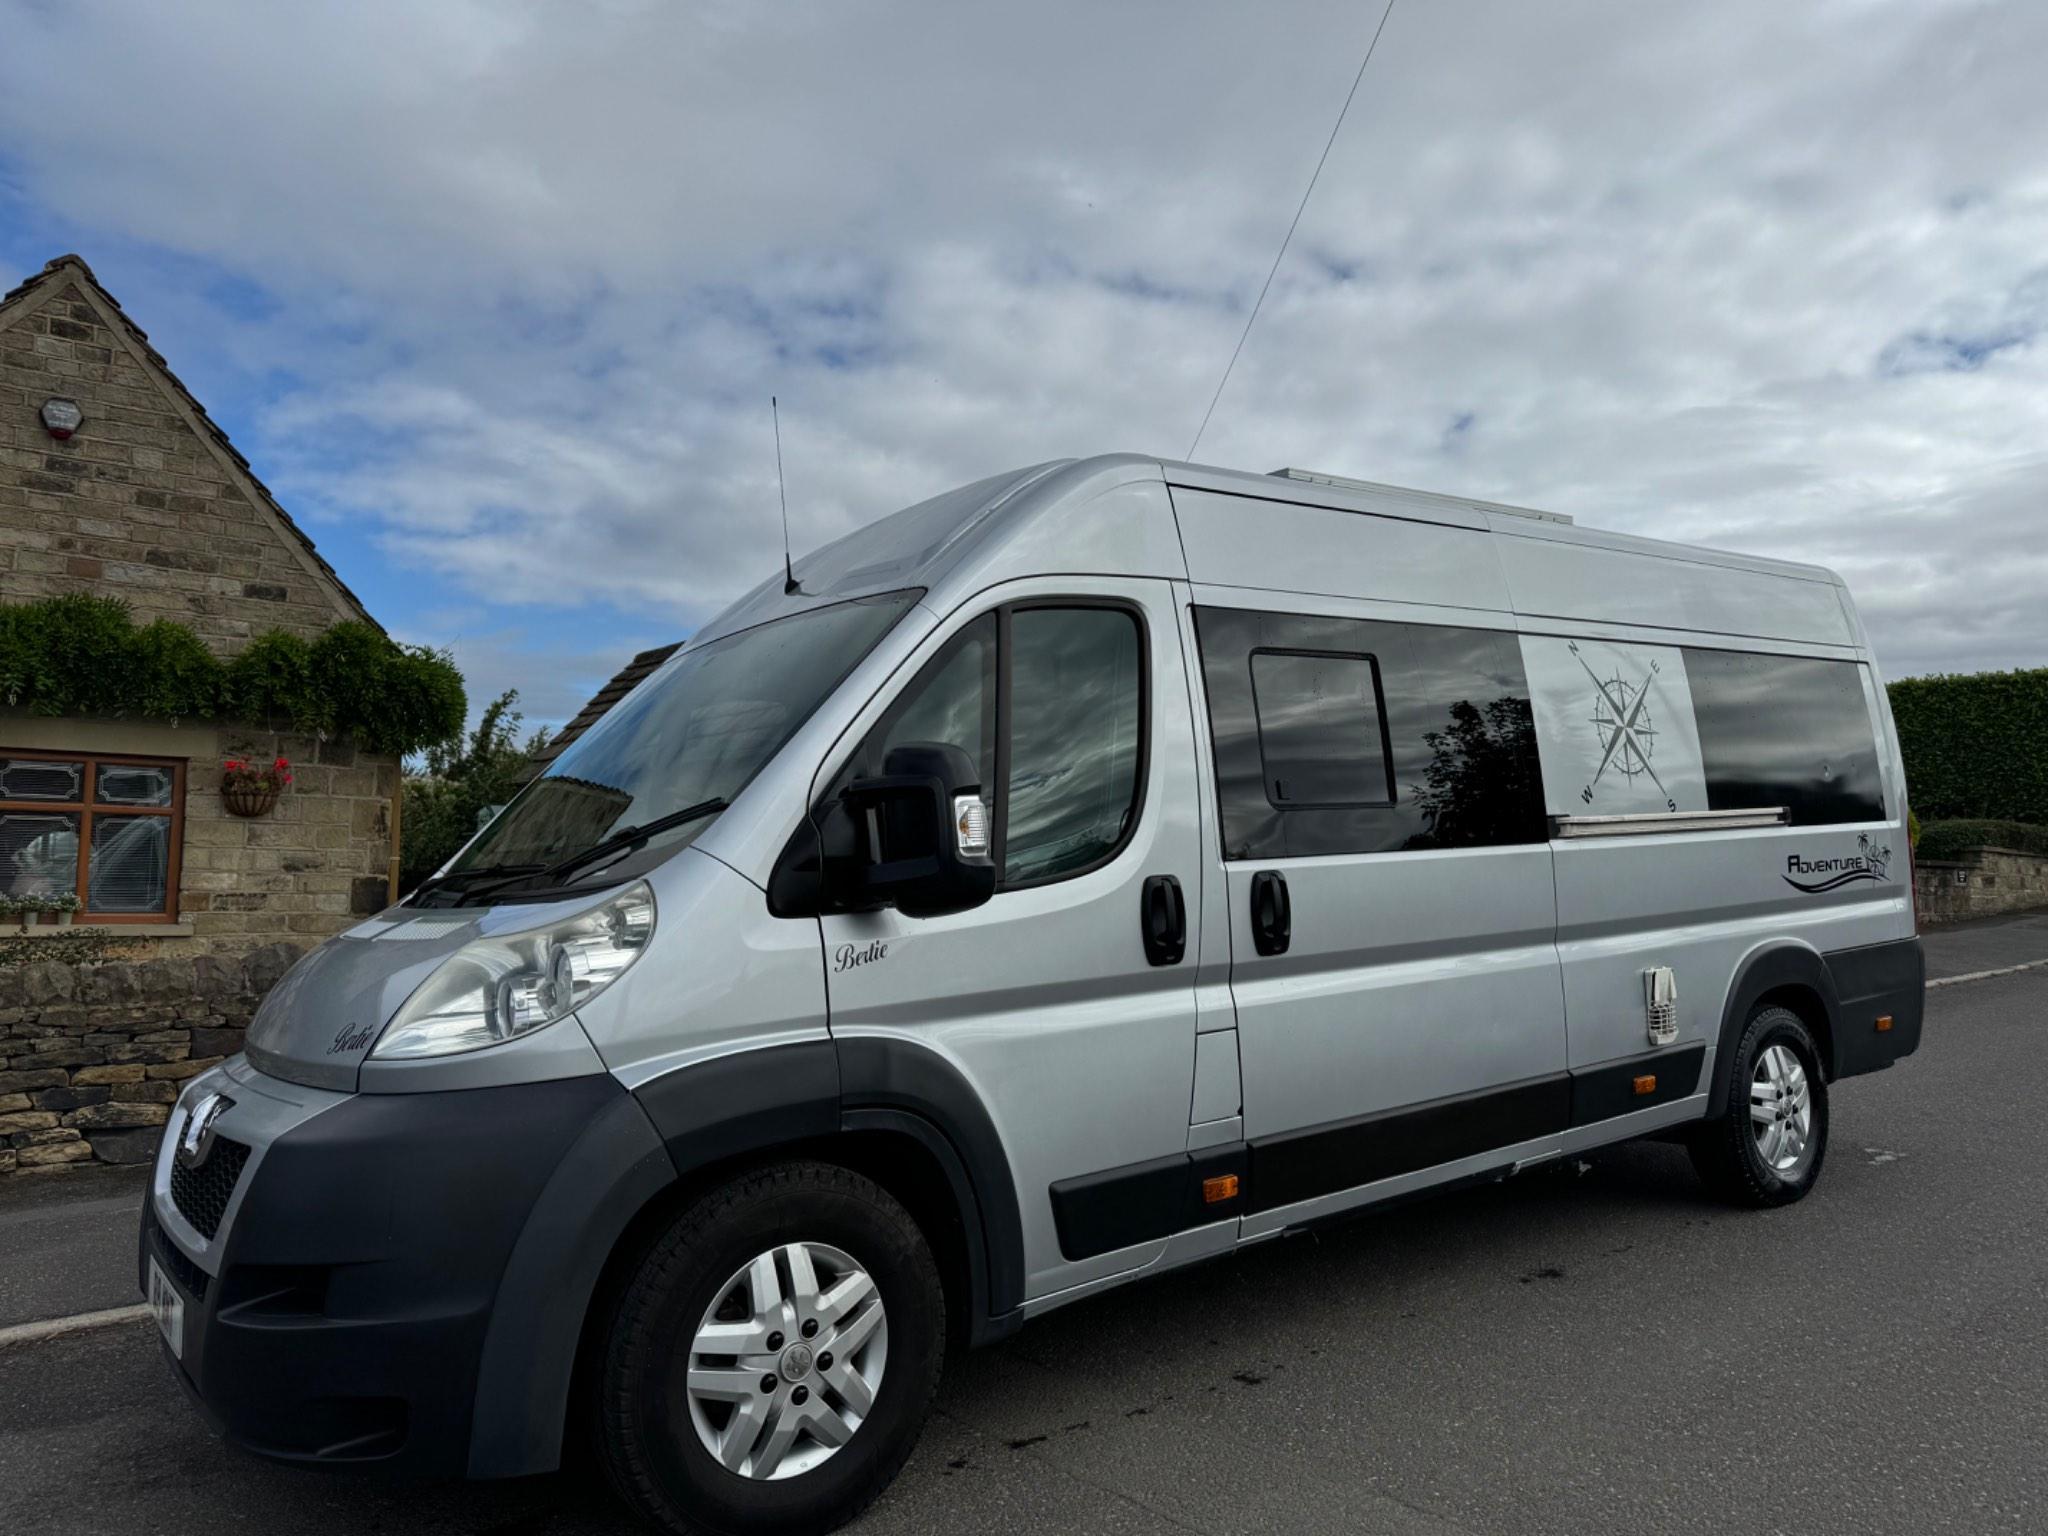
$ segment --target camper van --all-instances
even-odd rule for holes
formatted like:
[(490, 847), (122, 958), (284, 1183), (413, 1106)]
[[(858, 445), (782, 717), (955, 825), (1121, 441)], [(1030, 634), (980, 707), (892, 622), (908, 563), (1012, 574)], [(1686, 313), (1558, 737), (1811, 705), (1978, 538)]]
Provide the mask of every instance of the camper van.
[(171, 1116), (144, 1216), (138, 1267), (173, 1369), (230, 1441), (280, 1460), (498, 1478), (556, 1468), (569, 1435), (587, 1435), (625, 1498), (664, 1530), (821, 1529), (853, 1515), (887, 1483), (914, 1445), (947, 1356), (1091, 1294), (1429, 1191), (1495, 1179), (1631, 1137), (1682, 1140), (1703, 1182), (1742, 1207), (1782, 1207), (1812, 1192), (1827, 1156), (1830, 1094), (1916, 1050), (1924, 999), (1898, 741), (1865, 633), (1842, 582), (1827, 570), (1587, 530), (1555, 515), (1285, 470), (1269, 476), (1121, 455), (1042, 464), (923, 501), (794, 563), (726, 610), (612, 708), (409, 899), (308, 953), (264, 1001), (240, 1054), (192, 1081)]

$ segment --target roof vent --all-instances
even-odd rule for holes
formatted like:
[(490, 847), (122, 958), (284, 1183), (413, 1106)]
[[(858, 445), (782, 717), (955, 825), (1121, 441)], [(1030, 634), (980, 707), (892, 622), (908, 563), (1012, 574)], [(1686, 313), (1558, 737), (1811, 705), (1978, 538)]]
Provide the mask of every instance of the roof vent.
[(1566, 526), (1574, 524), (1571, 516), (1441, 493), (1425, 491), (1287, 467), (1270, 471), (1268, 476), (1344, 490), (1425, 499), (1481, 511), (1515, 516)]

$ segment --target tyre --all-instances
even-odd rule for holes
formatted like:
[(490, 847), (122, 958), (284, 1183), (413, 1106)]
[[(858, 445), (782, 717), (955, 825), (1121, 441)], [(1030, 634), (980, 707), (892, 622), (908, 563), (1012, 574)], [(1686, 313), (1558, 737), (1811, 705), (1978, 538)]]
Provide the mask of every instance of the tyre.
[(862, 1511), (894, 1477), (918, 1438), (941, 1375), (946, 1337), (945, 1300), (932, 1252), (909, 1212), (876, 1184), (844, 1168), (793, 1162), (746, 1174), (694, 1202), (653, 1242), (615, 1303), (595, 1378), (598, 1454), (623, 1498), (658, 1529), (673, 1533), (824, 1532)]
[(1688, 1145), (1696, 1169), (1712, 1191), (1735, 1203), (1753, 1207), (1783, 1206), (1803, 1197), (1815, 1184), (1824, 1161), (1828, 1134), (1828, 1094), (1818, 1050), (1804, 1022), (1788, 1008), (1767, 1005), (1753, 1013), (1736, 1046), (1727, 1107), (1721, 1116), (1697, 1127)]

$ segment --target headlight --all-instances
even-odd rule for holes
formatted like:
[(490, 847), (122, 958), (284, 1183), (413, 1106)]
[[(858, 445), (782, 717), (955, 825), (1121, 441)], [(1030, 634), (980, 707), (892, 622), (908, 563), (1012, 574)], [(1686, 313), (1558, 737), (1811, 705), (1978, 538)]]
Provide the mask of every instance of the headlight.
[(655, 909), (651, 888), (641, 882), (592, 910), (548, 927), (473, 941), (449, 957), (404, 1003), (371, 1052), (373, 1058), (419, 1058), (465, 1052), (496, 1044), (553, 1023), (593, 997), (630, 966), (646, 948), (654, 928)]

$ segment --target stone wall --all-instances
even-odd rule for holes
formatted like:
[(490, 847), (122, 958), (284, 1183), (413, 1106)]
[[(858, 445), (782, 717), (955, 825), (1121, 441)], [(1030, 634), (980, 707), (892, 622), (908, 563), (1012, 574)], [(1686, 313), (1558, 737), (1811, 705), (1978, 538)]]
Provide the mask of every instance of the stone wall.
[(76, 966), (44, 961), (0, 970), (0, 1177), (25, 1176), (103, 1163), (138, 1164), (151, 1159), (170, 1110), (186, 1080), (237, 1051), (258, 1002), (301, 952), (295, 946), (277, 943), (237, 959), (215, 956)]
[(2038, 908), (2048, 908), (2048, 857), (2005, 848), (1989, 847), (1967, 850), (1963, 858), (1951, 861), (1918, 861), (1916, 871), (1919, 912), (1923, 922), (1931, 924)]

